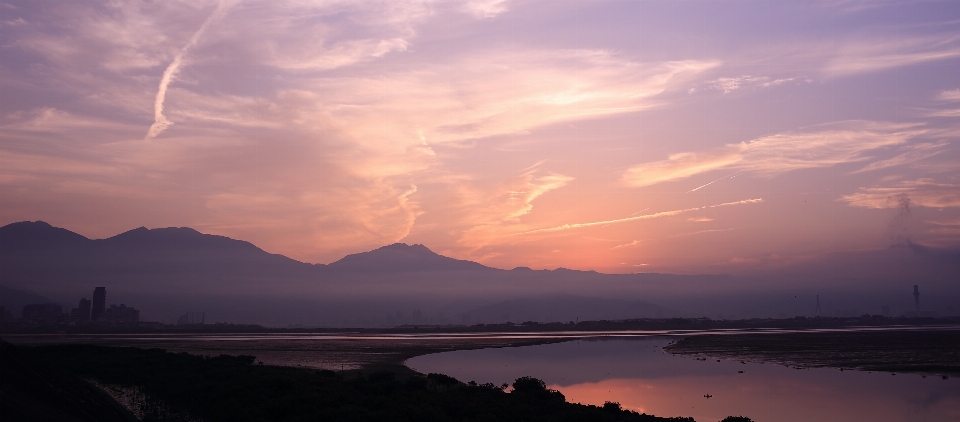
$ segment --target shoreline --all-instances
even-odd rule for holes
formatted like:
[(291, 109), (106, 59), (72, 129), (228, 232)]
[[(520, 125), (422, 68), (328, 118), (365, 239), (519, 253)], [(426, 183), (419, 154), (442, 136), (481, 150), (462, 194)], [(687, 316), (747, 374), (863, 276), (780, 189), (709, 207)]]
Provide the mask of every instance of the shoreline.
[(196, 333), (132, 334), (37, 334), (1, 335), (3, 339), (17, 345), (31, 346), (55, 344), (90, 344), (119, 347), (156, 348), (205, 356), (250, 354), (267, 365), (342, 372), (346, 375), (385, 371), (404, 377), (422, 374), (406, 366), (405, 362), (413, 357), (459, 350), (530, 346), (593, 338), (681, 337), (663, 349), (671, 354), (777, 364), (795, 367), (829, 367), (842, 369), (877, 370), (946, 375), (960, 373), (960, 325), (876, 326), (811, 329), (672, 330), (656, 331), (625, 330), (619, 331), (575, 331), (456, 333), (421, 333), (414, 335), (396, 333), (272, 334), (254, 333), (200, 334)]
[(847, 332), (803, 332), (756, 335), (692, 336), (683, 338), (664, 347), (664, 351), (676, 355), (695, 357), (701, 359), (736, 360), (746, 362), (783, 365), (797, 369), (814, 368), (831, 368), (872, 372), (911, 373), (941, 376), (945, 379), (952, 375), (960, 374), (960, 328), (945, 327), (940, 330), (878, 330)]

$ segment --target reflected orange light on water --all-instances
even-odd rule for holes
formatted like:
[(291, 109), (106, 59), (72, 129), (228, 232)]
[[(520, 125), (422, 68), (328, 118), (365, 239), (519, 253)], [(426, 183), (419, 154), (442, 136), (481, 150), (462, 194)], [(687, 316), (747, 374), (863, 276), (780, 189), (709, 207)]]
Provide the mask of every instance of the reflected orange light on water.
[[(903, 374), (899, 377), (875, 373), (856, 373), (849, 377), (835, 378), (828, 383), (812, 383), (807, 374), (818, 371), (833, 371), (829, 369), (803, 370), (767, 367), (765, 371), (752, 371), (748, 368), (745, 373), (727, 376), (675, 377), (656, 379), (609, 379), (591, 383), (583, 383), (564, 386), (555, 384), (548, 387), (561, 391), (569, 401), (585, 404), (601, 405), (606, 401), (619, 402), (624, 409), (660, 416), (692, 416), (698, 421), (719, 421), (728, 416), (742, 414), (758, 421), (867, 421), (960, 420), (960, 400), (956, 397), (932, 397), (924, 393), (922, 388), (910, 388), (911, 384), (930, 381), (915, 374)], [(792, 379), (770, 376), (769, 369), (786, 372), (795, 371), (799, 376)], [(884, 390), (901, 400), (877, 400), (877, 390)], [(750, 372), (763, 372), (751, 376)]]

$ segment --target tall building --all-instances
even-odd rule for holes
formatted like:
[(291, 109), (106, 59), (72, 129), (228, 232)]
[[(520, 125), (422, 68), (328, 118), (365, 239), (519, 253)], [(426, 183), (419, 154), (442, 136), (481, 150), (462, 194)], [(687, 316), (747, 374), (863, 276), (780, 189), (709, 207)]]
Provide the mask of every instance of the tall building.
[(106, 308), (106, 296), (105, 287), (95, 287), (93, 295), (92, 307), (91, 314), (91, 320), (96, 321), (104, 312)]
[(80, 299), (78, 308), (79, 310), (79, 317), (77, 321), (84, 322), (90, 321), (91, 317), (91, 301), (85, 298)]

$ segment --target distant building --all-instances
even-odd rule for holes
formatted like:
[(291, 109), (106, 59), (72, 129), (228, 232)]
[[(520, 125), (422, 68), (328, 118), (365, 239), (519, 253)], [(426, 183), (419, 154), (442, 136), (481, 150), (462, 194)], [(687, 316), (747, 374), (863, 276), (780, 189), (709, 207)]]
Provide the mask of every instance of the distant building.
[(43, 303), (41, 304), (31, 304), (23, 306), (23, 320), (40, 323), (51, 323), (56, 322), (63, 317), (62, 306), (54, 303)]
[(177, 325), (201, 325), (205, 323), (205, 312), (188, 312), (178, 318)]
[(89, 322), (91, 318), (91, 301), (85, 298), (80, 299), (78, 308), (74, 308), (71, 312), (71, 319), (76, 322)]
[(0, 327), (5, 326), (12, 325), (15, 323), (15, 319), (11, 313), (4, 306), (0, 306)]
[(131, 307), (127, 307), (123, 304), (119, 305), (112, 305), (103, 312), (96, 321), (124, 324), (139, 323), (139, 310)]
[(100, 316), (105, 312), (106, 306), (106, 296), (105, 287), (95, 287), (93, 295), (92, 307), (91, 314), (91, 320), (95, 321), (99, 320)]

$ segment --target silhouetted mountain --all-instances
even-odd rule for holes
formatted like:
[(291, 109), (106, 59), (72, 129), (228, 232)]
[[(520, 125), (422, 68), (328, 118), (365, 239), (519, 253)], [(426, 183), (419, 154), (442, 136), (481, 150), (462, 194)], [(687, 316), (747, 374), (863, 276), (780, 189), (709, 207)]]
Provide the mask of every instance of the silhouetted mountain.
[(32, 222), (26, 221), (7, 225), (0, 228), (0, 251), (14, 253), (18, 251), (59, 249), (76, 247), (84, 244), (90, 240), (83, 236), (65, 229), (54, 227), (43, 221)]
[(367, 252), (352, 254), (328, 265), (331, 270), (344, 271), (438, 271), (496, 270), (475, 262), (450, 258), (437, 254), (421, 244), (408, 245), (401, 243), (395, 243)]
[(124, 303), (140, 308), (144, 319), (170, 321), (186, 311), (204, 311), (211, 321), (284, 324), (293, 322), (340, 326), (379, 326), (403, 323), (465, 323), (469, 321), (494, 320), (508, 314), (520, 320), (623, 318), (650, 316), (725, 316), (812, 315), (816, 294), (821, 296), (825, 311), (835, 313), (878, 312), (880, 303), (890, 304), (895, 314), (913, 306), (912, 284), (920, 284), (925, 308), (956, 312), (948, 304), (956, 302), (957, 252), (910, 245), (882, 250), (833, 255), (745, 275), (607, 274), (561, 268), (553, 270), (534, 270), (524, 267), (502, 270), (437, 254), (422, 245), (395, 244), (348, 256), (329, 265), (308, 264), (262, 250), (248, 242), (198, 232), (190, 228), (134, 229), (106, 239), (94, 240), (40, 221), (15, 223), (0, 228), (0, 286), (33, 291), (72, 307), (80, 297), (90, 297), (93, 287), (107, 286), (109, 303)]
[(152, 248), (159, 249), (174, 248), (180, 250), (211, 250), (257, 252), (264, 252), (252, 244), (248, 242), (233, 239), (222, 236), (203, 234), (191, 228), (168, 228), (148, 229), (144, 227), (140, 227), (103, 240), (103, 244), (121, 248)]
[(314, 266), (296, 261), (281, 255), (270, 254), (249, 243), (220, 236), (203, 234), (188, 228), (136, 229), (105, 239), (93, 240), (72, 232), (39, 221), (15, 223), (0, 228), (0, 283), (12, 286), (32, 286), (49, 289), (83, 285), (85, 289), (106, 285), (137, 286), (142, 290), (168, 290), (185, 289), (189, 291), (212, 290), (225, 291), (248, 284), (264, 284), (272, 280), (291, 278), (308, 278), (315, 272)]

